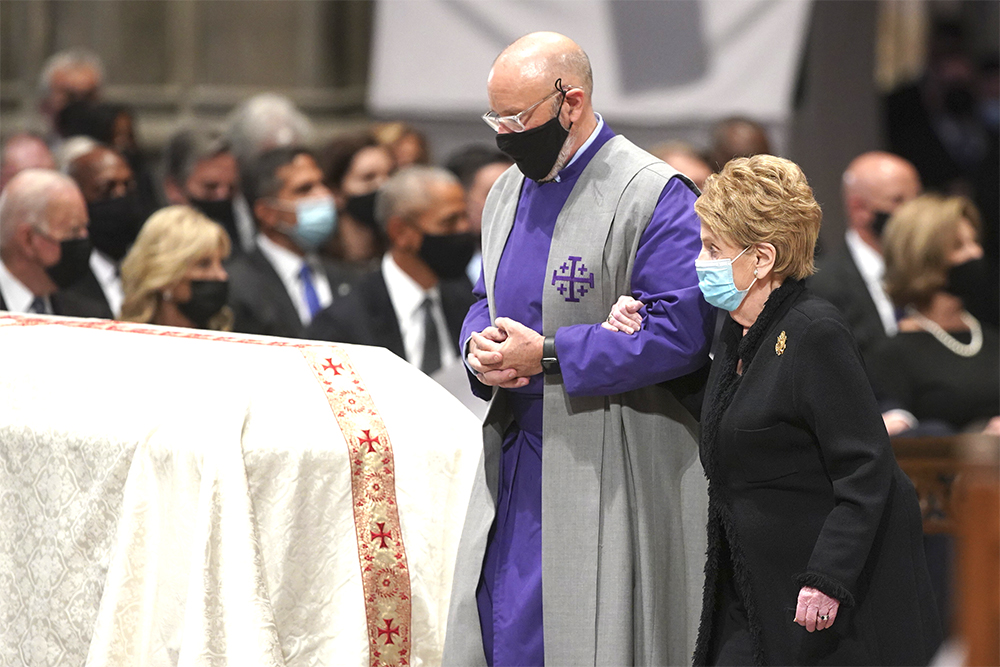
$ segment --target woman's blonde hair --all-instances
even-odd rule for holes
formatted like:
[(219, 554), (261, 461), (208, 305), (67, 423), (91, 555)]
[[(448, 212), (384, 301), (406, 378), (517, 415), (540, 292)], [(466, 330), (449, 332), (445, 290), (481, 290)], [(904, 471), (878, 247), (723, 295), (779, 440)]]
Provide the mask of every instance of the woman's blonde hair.
[(947, 281), (948, 263), (947, 257), (957, 240), (960, 220), (967, 220), (978, 233), (980, 229), (980, 216), (975, 206), (969, 199), (959, 196), (946, 197), (935, 194), (926, 194), (898, 207), (887, 223), (881, 242), (885, 268), (884, 280), (886, 291), (897, 307), (912, 305), (918, 308), (927, 306), (935, 293), (945, 287)]
[(742, 248), (765, 242), (774, 245), (776, 252), (774, 271), (777, 276), (804, 279), (815, 272), (814, 251), (823, 214), (801, 169), (792, 161), (769, 155), (756, 155), (748, 158), (735, 158), (726, 163), (721, 172), (707, 177), (703, 192), (694, 205), (702, 223), (717, 236)]
[[(220, 249), (224, 257), (229, 256), (231, 245), (227, 232), (221, 226), (189, 206), (177, 205), (159, 210), (146, 221), (121, 265), (121, 276), (124, 294), (121, 316), (121, 320), (148, 323), (153, 321), (162, 301), (163, 292), (177, 284), (198, 260)], [(209, 321), (209, 329), (231, 331), (234, 316), (227, 305)]]

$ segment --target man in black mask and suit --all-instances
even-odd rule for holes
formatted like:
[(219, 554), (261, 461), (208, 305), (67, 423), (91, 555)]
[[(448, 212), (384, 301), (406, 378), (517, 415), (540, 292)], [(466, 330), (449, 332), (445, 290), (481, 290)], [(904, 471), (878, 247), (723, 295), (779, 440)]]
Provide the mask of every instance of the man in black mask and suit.
[(133, 172), (123, 156), (107, 146), (99, 145), (70, 162), (68, 169), (69, 175), (75, 180), (86, 201), (90, 220), (89, 235), (94, 248), (90, 258), (88, 273), (68, 288), (69, 292), (104, 304), (106, 308), (101, 317), (114, 318), (120, 314), (123, 296), (120, 278), (118, 274), (119, 266), (149, 213), (139, 194)]
[(429, 374), (448, 364), (461, 362), (458, 340), (464, 316), (475, 299), (464, 271), (476, 248), (476, 237), (470, 233), (464, 192), (457, 178), (445, 169), (415, 166), (400, 170), (381, 186), (376, 197), (375, 216), (389, 242), (389, 250), (381, 259), (380, 267), (360, 279), (348, 297), (338, 301), (318, 315), (306, 332), (306, 337), (329, 341), (383, 346)]
[(0, 310), (21, 313), (53, 314), (83, 317), (99, 317), (101, 305), (81, 297), (56, 291), (76, 281), (87, 271), (91, 248), (87, 232), (88, 214), (84, 199), (73, 180), (55, 171), (40, 169), (26, 169), (11, 179), (0, 198)]

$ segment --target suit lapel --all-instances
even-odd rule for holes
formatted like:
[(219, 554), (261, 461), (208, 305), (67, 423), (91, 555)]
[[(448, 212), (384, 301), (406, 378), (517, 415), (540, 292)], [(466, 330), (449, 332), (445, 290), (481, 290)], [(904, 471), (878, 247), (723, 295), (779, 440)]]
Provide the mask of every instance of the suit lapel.
[(282, 280), (271, 263), (257, 247), (249, 256), (250, 263), (257, 269), (262, 280), (262, 285), (268, 292), (267, 299), (277, 311), (280, 320), (294, 325), (294, 329), (301, 331), (302, 327), (301, 318), (295, 305)]
[(368, 319), (371, 325), (370, 332), (373, 340), (378, 341), (378, 345), (385, 347), (401, 358), (406, 359), (405, 348), (398, 320), (388, 292), (383, 273), (380, 270), (372, 274), (372, 280), (367, 291), (366, 300), (369, 305), (368, 312)]

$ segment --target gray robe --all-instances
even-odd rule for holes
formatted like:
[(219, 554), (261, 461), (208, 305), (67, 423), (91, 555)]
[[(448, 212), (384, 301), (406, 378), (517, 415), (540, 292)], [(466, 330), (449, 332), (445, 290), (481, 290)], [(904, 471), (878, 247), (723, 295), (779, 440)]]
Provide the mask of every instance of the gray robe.
[[(613, 396), (570, 397), (558, 375), (545, 377), (543, 430), (542, 555), (545, 658), (547, 665), (673, 665), (690, 663), (700, 610), (706, 537), (707, 486), (697, 451), (697, 425), (668, 390), (656, 385)], [(602, 321), (619, 295), (630, 293), (632, 268), (640, 240), (666, 182), (679, 173), (621, 137), (615, 137), (602, 147), (586, 167), (557, 220), (547, 267), (550, 274), (574, 251), (604, 258), (593, 287), (601, 297), (568, 306), (555, 290), (546, 290), (543, 303), (543, 333), (550, 337), (561, 326)], [(483, 474), (473, 492), (459, 549), (443, 662), (447, 665), (486, 665), (475, 595), (498, 493), (499, 463), (503, 435), (512, 418), (502, 392), (495, 392), (484, 425)], [(514, 221), (523, 177), (513, 168), (503, 175), (488, 196), (483, 218), (484, 274), (491, 314), (495, 318), (493, 292), (499, 260)]]

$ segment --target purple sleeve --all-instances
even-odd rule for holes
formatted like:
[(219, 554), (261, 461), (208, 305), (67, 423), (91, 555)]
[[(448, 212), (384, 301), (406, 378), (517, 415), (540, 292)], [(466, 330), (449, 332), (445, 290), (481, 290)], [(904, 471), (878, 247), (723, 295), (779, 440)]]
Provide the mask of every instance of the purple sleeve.
[(565, 387), (569, 395), (612, 395), (672, 379), (695, 371), (707, 362), (712, 330), (712, 308), (705, 301), (699, 289), (694, 263), (700, 251), (700, 222), (693, 208), (696, 196), (679, 178), (673, 178), (665, 185), (648, 226), (641, 236), (632, 277), (632, 296), (645, 304), (642, 328), (633, 335), (603, 329), (599, 324), (585, 324), (562, 327), (556, 332), (556, 347)]
[(488, 303), (485, 293), (484, 279), (481, 271), (480, 276), (472, 292), (479, 299), (472, 304), (463, 322), (461, 332), (460, 343), (462, 351), (463, 363), (466, 367), (469, 376), (470, 384), (473, 393), (484, 400), (489, 400), (492, 395), (492, 388), (479, 382), (469, 368), (465, 358), (467, 342), (473, 332), (479, 332), (491, 325)]

